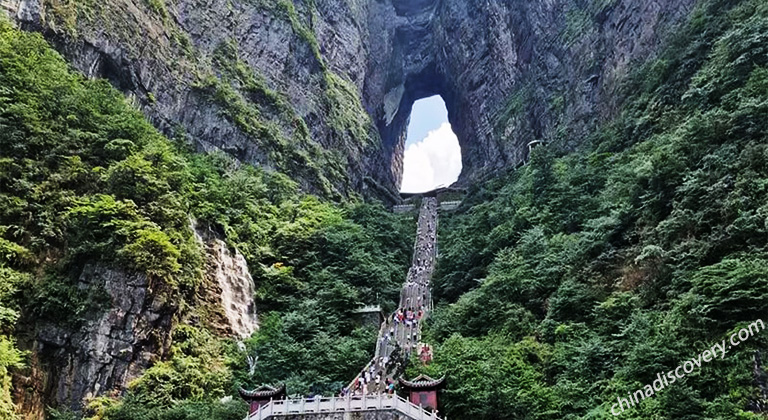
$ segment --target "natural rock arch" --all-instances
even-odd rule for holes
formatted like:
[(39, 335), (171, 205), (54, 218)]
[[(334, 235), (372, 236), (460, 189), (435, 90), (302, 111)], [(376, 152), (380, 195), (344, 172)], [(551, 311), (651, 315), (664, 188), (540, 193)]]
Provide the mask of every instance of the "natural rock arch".
[[(443, 99), (448, 112), (449, 121), (462, 149), (462, 172), (459, 182), (464, 183), (478, 177), (486, 171), (506, 166), (510, 154), (514, 155), (516, 150), (525, 150), (510, 144), (505, 147), (488, 140), (494, 137), (488, 115), (492, 111), (491, 107), (502, 101), (516, 78), (515, 69), (517, 62), (516, 47), (499, 43), (490, 46), (486, 41), (487, 24), (467, 21), (467, 17), (474, 17), (481, 21), (487, 18), (478, 6), (455, 0), (386, 0), (372, 3), (369, 18), (370, 32), (368, 66), (363, 91), (363, 100), (377, 127), (382, 141), (382, 154), (373, 158), (377, 166), (370, 171), (379, 174), (381, 183), (397, 188), (402, 181), (404, 142), (413, 103), (423, 98), (439, 94)], [(497, 63), (493, 80), (487, 80), (486, 67), (493, 51), (507, 49), (507, 53), (496, 55)], [(468, 42), (455, 42), (457, 32), (463, 33)], [(467, 64), (476, 66), (475, 70), (466, 68)], [(507, 7), (496, 5), (490, 9)]]
[[(379, 132), (383, 148), (370, 161), (369, 173), (375, 174), (380, 184), (396, 190), (401, 182), (405, 135), (412, 106), (417, 99), (439, 94), (445, 102), (450, 123), (462, 149), (462, 172), (458, 182), (467, 185), (499, 170), (516, 167), (526, 159), (531, 141), (549, 141), (560, 136), (561, 144), (568, 148), (577, 146), (582, 135), (598, 122), (611, 116), (621, 99), (616, 90), (619, 82), (629, 71), (631, 62), (645, 60), (656, 51), (667, 30), (688, 12), (692, 0), (663, 4), (662, 9), (638, 5), (630, 0), (618, 0), (598, 6), (588, 2), (573, 1), (423, 0), (377, 0), (369, 2), (367, 12), (367, 66), (362, 91), (363, 101)], [(568, 16), (581, 17), (579, 32), (570, 35)]]

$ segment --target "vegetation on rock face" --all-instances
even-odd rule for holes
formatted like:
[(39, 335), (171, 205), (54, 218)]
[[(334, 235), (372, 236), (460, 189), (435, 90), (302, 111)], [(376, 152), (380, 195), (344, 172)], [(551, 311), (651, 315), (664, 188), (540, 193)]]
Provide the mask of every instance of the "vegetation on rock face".
[[(96, 419), (241, 419), (245, 408), (240, 401), (221, 403), (221, 397), (236, 395), (236, 387), (285, 381), (293, 392), (336, 392), (372, 354), (374, 332), (351, 322), (351, 310), (362, 304), (394, 302), (409, 261), (413, 222), (391, 214), (379, 205), (350, 202), (335, 204), (301, 193), (296, 183), (284, 175), (241, 164), (222, 154), (196, 154), (162, 136), (105, 81), (89, 81), (74, 73), (39, 35), (22, 33), (4, 22), (0, 23), (0, 283), (0, 413), (12, 416), (10, 372), (25, 362), (13, 339), (19, 313), (26, 327), (54, 323), (77, 324), (108, 306), (98, 290), (82, 290), (75, 282), (86, 264), (100, 263), (149, 275), (157, 293), (167, 293), (170, 301), (183, 300), (169, 358), (155, 364), (131, 385), (125, 398), (111, 394), (90, 401), (85, 416)], [(196, 295), (204, 286), (202, 250), (189, 227), (192, 218), (225, 234), (228, 243), (243, 252), (255, 280), (262, 328), (240, 348), (232, 341), (213, 336), (203, 313), (196, 312)], [(258, 356), (255, 374), (248, 373), (247, 356)], [(71, 418), (75, 413), (52, 410), (53, 418)]]
[[(13, 369), (22, 367), (22, 353), (16, 348), (13, 336), (14, 325), (18, 318), (18, 304), (14, 297), (20, 287), (28, 281), (28, 276), (13, 269), (6, 267), (3, 263), (0, 267), (0, 417), (12, 420), (17, 418), (11, 396), (12, 385), (10, 371)], [(8, 249), (1, 249), (6, 257), (12, 255)], [(5, 246), (4, 242), (0, 242), (0, 246)]]
[[(434, 374), (448, 373), (450, 380), (443, 400), (448, 418), (499, 419), (577, 419), (612, 418), (611, 405), (643, 386), (748, 324), (768, 314), (767, 218), (768, 202), (768, 5), (762, 1), (705, 1), (666, 52), (637, 72), (628, 85), (624, 113), (594, 134), (591, 145), (576, 153), (559, 153), (557, 145), (536, 149), (528, 167), (473, 189), (459, 213), (441, 220), (440, 253), (435, 293), (441, 302), (428, 333), (437, 343), (435, 363), (427, 370)], [(631, 419), (765, 418), (753, 413), (765, 397), (755, 380), (754, 352), (768, 350), (768, 332), (761, 332), (726, 355), (621, 415)]]
[[(149, 63), (140, 62), (140, 66), (162, 65), (175, 84), (185, 87), (214, 104), (219, 113), (253, 144), (249, 149), (256, 155), (248, 157), (250, 163), (274, 168), (325, 198), (334, 199), (356, 194), (348, 173), (350, 165), (359, 165), (365, 148), (379, 147), (378, 133), (362, 105), (357, 88), (346, 77), (328, 68), (313, 29), (317, 13), (314, 1), (302, 2), (301, 6), (289, 0), (248, 0), (252, 13), (264, 12), (283, 24), (280, 28), (292, 33), (287, 39), (299, 60), (317, 61), (309, 66), (308, 85), (321, 85), (320, 94), (309, 89), (302, 93), (309, 103), (317, 102), (326, 120), (316, 122), (315, 126), (322, 125), (323, 135), (310, 132), (297, 107), (288, 101), (284, 86), (271, 85), (238, 57), (237, 41), (229, 39), (216, 48), (196, 44), (197, 40), (187, 26), (198, 16), (185, 16), (189, 21), (178, 17), (185, 14), (182, 5), (162, 0), (144, 0), (126, 9), (120, 3), (92, 1), (50, 0), (43, 3), (45, 22), (55, 30), (67, 34), (80, 42), (108, 33), (113, 43), (123, 45), (125, 61), (150, 56)], [(132, 92), (150, 110), (173, 92), (151, 92), (143, 85)], [(221, 19), (235, 19), (237, 6), (229, 2), (226, 7), (231, 13), (226, 16), (217, 15), (219, 4), (196, 4)], [(139, 78), (121, 73), (129, 70), (119, 69), (108, 77)], [(301, 109), (305, 118), (313, 118), (316, 110)], [(235, 21), (214, 24), (235, 27)], [(243, 35), (233, 31), (227, 35), (235, 38)], [(347, 150), (348, 154), (339, 154), (338, 149)], [(146, 39), (146, 43), (138, 43), (136, 39)], [(161, 84), (145, 83), (153, 87)]]

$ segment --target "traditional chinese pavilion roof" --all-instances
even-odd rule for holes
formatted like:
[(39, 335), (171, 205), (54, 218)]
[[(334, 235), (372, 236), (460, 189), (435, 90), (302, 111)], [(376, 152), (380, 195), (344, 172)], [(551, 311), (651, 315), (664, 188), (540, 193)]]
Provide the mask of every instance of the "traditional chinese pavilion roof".
[(445, 384), (446, 377), (444, 376), (438, 379), (434, 379), (428, 376), (424, 375), (420, 375), (414, 379), (410, 381), (406, 380), (401, 377), (399, 381), (402, 386), (406, 388), (415, 389), (442, 388)]
[(254, 400), (263, 400), (272, 398), (277, 399), (285, 395), (286, 394), (286, 390), (285, 383), (276, 388), (270, 386), (264, 385), (256, 389), (249, 391), (239, 387), (239, 393), (242, 398), (247, 401)]

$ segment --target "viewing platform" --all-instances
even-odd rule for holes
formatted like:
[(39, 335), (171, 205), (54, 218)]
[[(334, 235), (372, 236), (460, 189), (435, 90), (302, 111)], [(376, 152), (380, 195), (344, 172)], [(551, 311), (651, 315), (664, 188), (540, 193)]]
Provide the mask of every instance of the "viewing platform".
[(392, 207), (393, 213), (408, 213), (416, 210), (419, 199), (431, 198), (436, 199), (440, 211), (449, 211), (457, 209), (461, 204), (463, 199), (467, 192), (466, 188), (450, 187), (441, 187), (434, 190), (421, 193), (399, 193), (403, 203)]
[(457, 208), (461, 205), (462, 201), (442, 201), (444, 202), (440, 202), (439, 206), (440, 210), (445, 211), (455, 210)]
[(325, 398), (273, 400), (264, 405), (256, 412), (248, 416), (245, 420), (288, 419), (300, 418), (310, 420), (339, 420), (351, 418), (369, 418), (368, 416), (356, 417), (349, 416), (353, 413), (368, 413), (375, 414), (375, 419), (384, 420), (408, 419), (413, 420), (447, 420), (416, 405), (411, 402), (396, 395), (377, 394), (365, 396), (329, 397)]
[[(443, 201), (439, 203), (439, 209), (442, 211), (449, 211), (457, 209), (461, 205), (462, 201), (460, 200), (455, 200), (451, 201)], [(395, 213), (406, 213), (413, 212), (416, 208), (414, 204), (404, 204), (402, 205), (397, 205), (393, 206), (392, 211)]]
[(394, 205), (392, 211), (395, 213), (406, 213), (411, 212), (415, 210), (415, 205), (413, 204), (405, 204), (403, 205)]
[(441, 187), (430, 191), (419, 193), (411, 193), (401, 192), (400, 197), (405, 200), (416, 197), (430, 197), (435, 198), (439, 201), (447, 196), (453, 197), (457, 195), (460, 196), (464, 196), (467, 192), (466, 188), (454, 187)]

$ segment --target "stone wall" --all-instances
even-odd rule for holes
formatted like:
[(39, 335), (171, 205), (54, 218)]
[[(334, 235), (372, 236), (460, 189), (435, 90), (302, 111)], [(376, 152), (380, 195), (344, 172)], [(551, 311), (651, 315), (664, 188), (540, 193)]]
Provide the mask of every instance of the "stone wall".
[(296, 415), (278, 416), (272, 417), (276, 419), (287, 420), (411, 420), (410, 417), (405, 416), (393, 410), (384, 410), (380, 411), (355, 412), (337, 413), (329, 413), (307, 414)]

